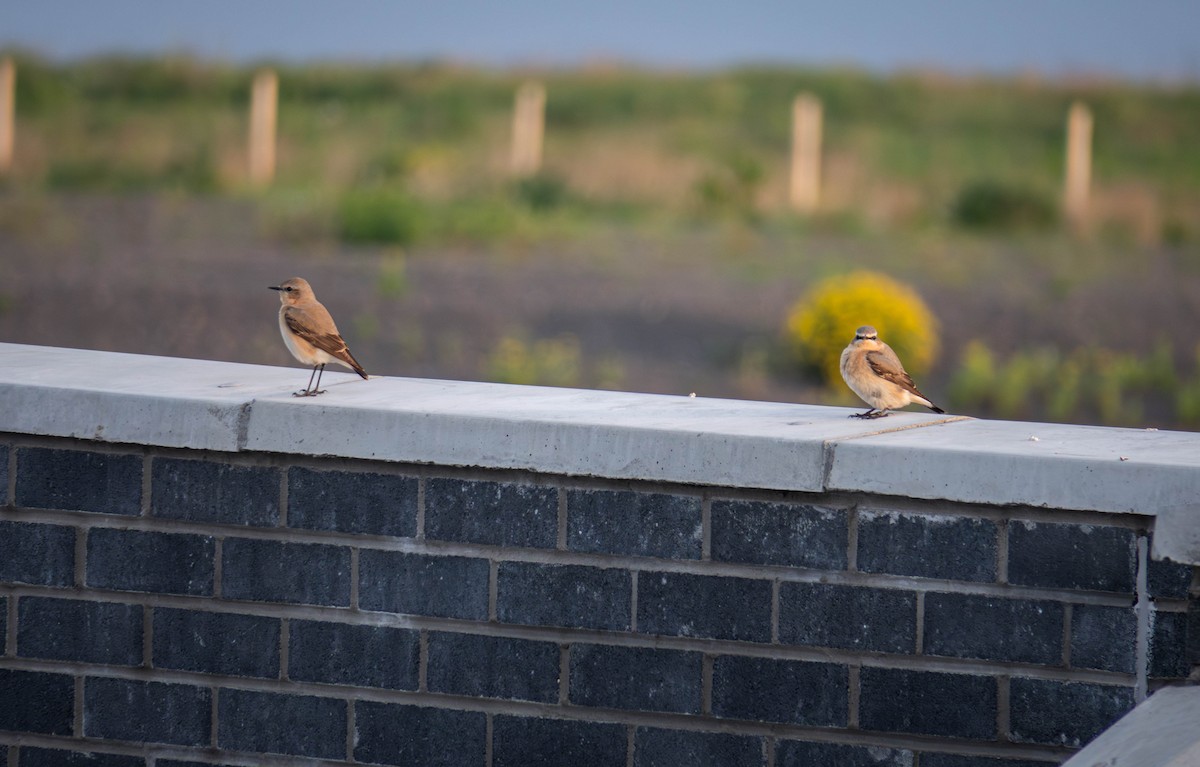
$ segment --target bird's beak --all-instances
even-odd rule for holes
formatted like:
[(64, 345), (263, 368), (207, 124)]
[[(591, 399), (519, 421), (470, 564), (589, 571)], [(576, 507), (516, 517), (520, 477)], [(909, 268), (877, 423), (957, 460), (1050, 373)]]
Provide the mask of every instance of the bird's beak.
[(268, 286), (268, 290), (269, 289), (277, 291), (281, 291), (284, 289), (280, 286)]

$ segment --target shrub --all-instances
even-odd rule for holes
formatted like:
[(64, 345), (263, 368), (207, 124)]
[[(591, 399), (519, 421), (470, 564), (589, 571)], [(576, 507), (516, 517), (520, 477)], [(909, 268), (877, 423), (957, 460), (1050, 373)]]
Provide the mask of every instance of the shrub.
[(936, 318), (914, 289), (885, 275), (868, 271), (858, 271), (822, 280), (793, 306), (786, 320), (785, 331), (786, 344), (800, 363), (828, 383), (840, 381), (839, 360), (843, 349), (853, 338), (854, 330), (861, 325), (873, 325), (881, 336), (897, 353), (910, 373), (918, 377), (928, 371), (937, 354), (939, 344)]
[(520, 335), (507, 335), (502, 337), (487, 361), (487, 379), (503, 383), (567, 387), (578, 386), (580, 382), (582, 354), (578, 340), (573, 335), (565, 334), (556, 338), (540, 339), (530, 342)]
[(544, 211), (559, 207), (568, 199), (569, 192), (566, 182), (558, 176), (546, 173), (541, 173), (518, 180), (514, 188), (516, 197), (534, 211)]
[(417, 240), (420, 233), (423, 215), (419, 203), (405, 192), (384, 188), (368, 188), (350, 191), (341, 198), (337, 210), (338, 234), (343, 241), (358, 244), (385, 244), (408, 245)]
[(1034, 230), (1047, 229), (1057, 221), (1057, 211), (1054, 204), (1038, 193), (1030, 189), (1009, 186), (996, 181), (984, 181), (970, 184), (960, 192), (952, 208), (951, 217), (955, 224), (968, 229), (995, 231)]

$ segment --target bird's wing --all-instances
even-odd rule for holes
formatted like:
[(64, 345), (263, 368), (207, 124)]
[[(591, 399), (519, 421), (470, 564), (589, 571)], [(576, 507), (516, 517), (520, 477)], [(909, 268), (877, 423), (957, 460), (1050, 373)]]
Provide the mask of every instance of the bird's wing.
[[(284, 319), (288, 329), (310, 344), (336, 357), (343, 358), (348, 352), (346, 343), (338, 333), (331, 320), (326, 323), (314, 322), (319, 318), (310, 317), (308, 312), (296, 307), (288, 307), (284, 313)], [(334, 328), (334, 333), (320, 332), (314, 329), (322, 323)]]
[(919, 396), (924, 397), (916, 388), (914, 382), (904, 369), (898, 358), (890, 348), (867, 352), (865, 356), (868, 364), (874, 373), (885, 380), (897, 385)]

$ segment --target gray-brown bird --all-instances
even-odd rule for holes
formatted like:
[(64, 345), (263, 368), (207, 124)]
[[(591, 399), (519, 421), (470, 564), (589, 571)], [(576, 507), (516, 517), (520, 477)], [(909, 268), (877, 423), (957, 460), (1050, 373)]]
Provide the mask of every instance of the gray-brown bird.
[(282, 337), (290, 352), (301, 363), (314, 366), (306, 389), (294, 393), (294, 396), (314, 396), (324, 392), (319, 389), (320, 379), (326, 364), (333, 362), (351, 369), (364, 379), (368, 379), (368, 374), (351, 354), (328, 311), (316, 298), (308, 282), (301, 278), (295, 277), (269, 288), (280, 292), (281, 308), (279, 314), (279, 324)]
[(841, 374), (849, 388), (871, 407), (868, 411), (850, 415), (856, 418), (875, 418), (887, 416), (890, 410), (900, 408), (912, 403), (918, 403), (940, 414), (945, 412), (935, 405), (918, 390), (896, 354), (887, 344), (879, 340), (876, 329), (871, 326), (863, 326), (858, 328), (854, 339), (842, 353), (840, 361)]

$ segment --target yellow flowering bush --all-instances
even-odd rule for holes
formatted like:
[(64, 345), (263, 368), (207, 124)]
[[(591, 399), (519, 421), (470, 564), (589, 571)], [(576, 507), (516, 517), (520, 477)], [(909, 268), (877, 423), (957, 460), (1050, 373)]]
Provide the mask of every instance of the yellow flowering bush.
[(882, 274), (864, 270), (824, 279), (794, 304), (787, 317), (784, 332), (787, 345), (798, 362), (814, 371), (827, 383), (840, 382), (839, 357), (859, 326), (872, 325), (878, 330), (881, 339), (894, 349), (910, 374), (918, 378), (929, 369), (937, 355), (939, 342), (936, 317), (912, 287)]

